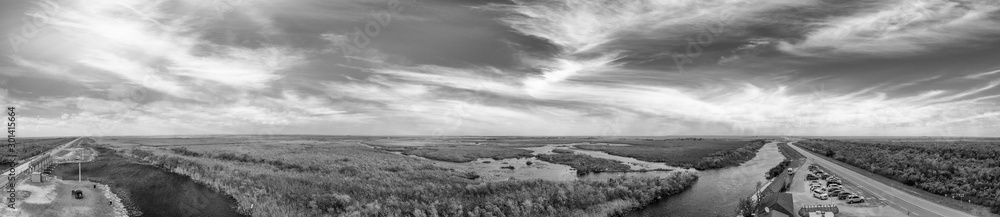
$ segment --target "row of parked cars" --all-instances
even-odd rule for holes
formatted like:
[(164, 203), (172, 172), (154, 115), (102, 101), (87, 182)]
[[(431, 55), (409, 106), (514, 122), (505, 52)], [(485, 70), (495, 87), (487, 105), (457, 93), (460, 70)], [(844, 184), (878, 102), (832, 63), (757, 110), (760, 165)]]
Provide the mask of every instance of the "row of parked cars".
[[(841, 179), (831, 174), (825, 172), (814, 165), (810, 165), (809, 169), (811, 173), (806, 175), (806, 180), (810, 182), (810, 191), (812, 191), (814, 197), (823, 200), (825, 200), (831, 197), (835, 197), (839, 200), (846, 200), (847, 204), (857, 203), (861, 203), (865, 201), (864, 197), (848, 192), (843, 188)], [(825, 185), (821, 182), (821, 181), (825, 181)]]

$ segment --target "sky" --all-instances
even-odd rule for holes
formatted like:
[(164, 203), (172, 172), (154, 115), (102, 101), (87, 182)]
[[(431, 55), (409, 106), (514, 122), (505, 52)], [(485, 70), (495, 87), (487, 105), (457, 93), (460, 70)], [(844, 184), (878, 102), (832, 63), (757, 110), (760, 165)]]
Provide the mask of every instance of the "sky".
[(623, 136), (714, 135), (903, 136), (1000, 136), (1000, 2), (993, 0), (621, 0), (528, 0), (506, 1), (478, 0), (196, 0), (34, 1), (0, 1), (0, 103), (15, 107), (18, 136), (71, 136), (230, 134), (424, 135)]

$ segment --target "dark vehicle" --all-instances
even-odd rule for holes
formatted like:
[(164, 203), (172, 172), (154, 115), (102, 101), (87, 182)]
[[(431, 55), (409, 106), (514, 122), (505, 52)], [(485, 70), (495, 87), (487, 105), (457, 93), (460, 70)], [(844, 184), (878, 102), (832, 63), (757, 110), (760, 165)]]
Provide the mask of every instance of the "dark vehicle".
[(842, 185), (841, 181), (839, 180), (830, 180), (832, 181), (828, 181), (827, 184), (828, 185), (834, 184), (841, 185)]
[(812, 174), (807, 174), (806, 176), (806, 180), (818, 180), (818, 177)]
[(83, 199), (84, 195), (83, 196), (83, 191), (81, 190), (73, 190), (71, 191), (73, 195), (76, 199)]
[(826, 179), (830, 177), (832, 175), (827, 174), (823, 174), (822, 176), (821, 174), (821, 178), (825, 180)]
[(844, 192), (840, 194), (837, 198), (839, 200), (845, 200), (849, 198), (851, 196), (853, 196), (853, 194), (848, 192)]
[(826, 194), (830, 197), (839, 197), (843, 192), (840, 190), (838, 190), (834, 189), (836, 190), (831, 190)]

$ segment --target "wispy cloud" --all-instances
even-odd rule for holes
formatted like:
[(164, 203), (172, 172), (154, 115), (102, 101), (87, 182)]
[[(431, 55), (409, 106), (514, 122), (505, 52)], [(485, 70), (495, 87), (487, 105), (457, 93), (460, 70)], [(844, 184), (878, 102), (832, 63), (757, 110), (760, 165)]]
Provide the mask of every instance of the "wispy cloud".
[[(949, 48), (974, 48), (994, 39), (1000, 31), (995, 15), (998, 5), (986, 1), (955, 3), (939, 0), (914, 0), (877, 3), (878, 7), (851, 8), (829, 14), (797, 14), (786, 16), (807, 21), (775, 24), (773, 14), (823, 6), (823, 1), (775, 1), (721, 0), (699, 1), (520, 1), (464, 7), (440, 7), (435, 3), (412, 6), (446, 14), (447, 10), (469, 10), (439, 18), (418, 12), (399, 14), (392, 27), (380, 29), (379, 46), (369, 46), (363, 54), (344, 56), (329, 49), (331, 43), (347, 43), (344, 29), (362, 25), (344, 20), (366, 20), (371, 14), (362, 13), (370, 2), (330, 3), (287, 1), (279, 8), (296, 8), (301, 17), (276, 12), (272, 2), (247, 0), (218, 11), (218, 5), (201, 1), (58, 2), (62, 11), (49, 20), (54, 29), (23, 48), (20, 54), (8, 56), (2, 78), (77, 81), (85, 87), (78, 96), (29, 96), (5, 84), (0, 90), (3, 101), (36, 109), (40, 115), (26, 119), (36, 124), (25, 131), (41, 135), (49, 132), (84, 133), (91, 123), (107, 121), (113, 134), (254, 133), (259, 126), (275, 125), (288, 126), (281, 133), (464, 135), (656, 135), (683, 134), (770, 134), (853, 135), (862, 134), (911, 135), (932, 134), (935, 127), (966, 129), (983, 128), (969, 134), (997, 131), (999, 94), (993, 71), (951, 76), (942, 71), (970, 72), (973, 68), (961, 65), (903, 73), (858, 63), (840, 71), (836, 65), (817, 70), (788, 63), (789, 54), (797, 61), (819, 61), (843, 58), (895, 57), (903, 62), (911, 55), (964, 51)], [(436, 60), (415, 61), (428, 49), (452, 49), (451, 53), (477, 55), (495, 50), (458, 43), (439, 47), (414, 45), (411, 38), (390, 34), (403, 32), (433, 35), (425, 32), (473, 28), (461, 37), (503, 37), (478, 32), (501, 32), (531, 39), (496, 38), (515, 62), (504, 66), (466, 63), (430, 64)], [(697, 37), (719, 22), (721, 12), (731, 16), (713, 49), (727, 57), (677, 74), (672, 67), (647, 66), (641, 63), (663, 59), (662, 54), (685, 52), (688, 37)], [(459, 15), (493, 16), (488, 25), (464, 23)], [(410, 20), (451, 26), (425, 29), (406, 25)], [(995, 69), (995, 64), (983, 62), (975, 67)], [(234, 24), (249, 26), (241, 31), (232, 31)]]
[(994, 1), (978, 1), (960, 2), (944, 0), (907, 0), (905, 1), (887, 1), (869, 11), (856, 15), (838, 17), (814, 24), (817, 28), (801, 40), (783, 41), (778, 45), (778, 49), (794, 55), (816, 57), (830, 57), (845, 58), (854, 55), (865, 55), (885, 57), (903, 56), (921, 54), (944, 48), (975, 48), (974, 44), (995, 39), (1000, 33), (1000, 23), (993, 14), (1000, 8)]

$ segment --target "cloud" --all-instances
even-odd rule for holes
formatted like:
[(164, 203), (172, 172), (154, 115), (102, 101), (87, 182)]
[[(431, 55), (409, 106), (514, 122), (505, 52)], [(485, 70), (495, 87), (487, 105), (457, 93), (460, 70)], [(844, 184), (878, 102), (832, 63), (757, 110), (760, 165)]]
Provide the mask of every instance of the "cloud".
[(999, 73), (1000, 73), (1000, 70), (996, 70), (992, 71), (974, 74), (964, 76), (964, 78), (971, 79), (980, 79), (984, 77)]
[[(805, 20), (817, 20), (800, 39), (792, 39), (801, 26), (793, 21), (782, 27), (765, 18), (773, 13), (825, 5), (818, 1), (759, 1), (735, 0), (684, 1), (519, 1), (506, 5), (493, 4), (470, 7), (423, 5), (428, 11), (465, 10), (454, 14), (482, 14), (505, 26), (477, 25), (485, 21), (458, 23), (411, 10), (400, 16), (434, 24), (433, 29), (402, 25), (384, 29), (380, 45), (347, 57), (362, 63), (331, 61), (329, 46), (353, 42), (344, 34), (356, 25), (331, 22), (366, 19), (370, 14), (355, 12), (320, 15), (344, 10), (335, 6), (365, 3), (282, 2), (304, 16), (281, 16), (270, 2), (249, 0), (235, 2), (173, 1), (59, 2), (61, 10), (48, 24), (58, 29), (43, 39), (60, 43), (32, 43), (24, 53), (9, 58), (15, 73), (5, 73), (3, 78), (57, 78), (87, 83), (79, 96), (26, 96), (5, 85), (0, 94), (6, 102), (38, 108), (40, 115), (26, 120), (38, 123), (24, 132), (35, 135), (86, 133), (93, 124), (105, 135), (160, 134), (253, 133), (279, 125), (280, 133), (452, 135), (665, 135), (688, 134), (808, 134), (812, 135), (880, 133), (918, 135), (934, 128), (954, 127), (957, 133), (977, 134), (996, 129), (1000, 81), (989, 80), (997, 71), (968, 74), (962, 80), (940, 75), (903, 80), (895, 76), (831, 69), (827, 72), (813, 72), (774, 59), (754, 57), (771, 55), (776, 50), (798, 56), (829, 58), (851, 57), (864, 58), (943, 52), (946, 48), (978, 45), (999, 30), (994, 20), (986, 18), (997, 9), (993, 3), (969, 2), (971, 6), (934, 0), (879, 3), (883, 6), (830, 14), (794, 14)], [(495, 51), (465, 44), (507, 40), (489, 33), (512, 31), (532, 40), (512, 40), (507, 48), (517, 64), (495, 64), (489, 61), (437, 61), (433, 60), (405, 61), (433, 46), (396, 50), (387, 48), (408, 45), (396, 32), (414, 32), (434, 42), (453, 40), (435, 37), (439, 30), (461, 34), (462, 43), (445, 43), (448, 56), (476, 55)], [(667, 55), (716, 23), (725, 23), (725, 33), (716, 38), (722, 51), (737, 55), (719, 60), (717, 66), (692, 68), (684, 73), (634, 64)], [(756, 58), (753, 67), (725, 64), (739, 62), (743, 58)], [(251, 31), (228, 31), (231, 24), (250, 25)], [(350, 75), (332, 69), (309, 66), (333, 66), (351, 69)], [(261, 38), (251, 43), (220, 37)], [(827, 91), (813, 88), (825, 85), (837, 88)], [(866, 72), (872, 68), (857, 66), (856, 71)], [(491, 41), (476, 37), (498, 37)], [(474, 32), (462, 32), (473, 25)]]
[[(193, 90), (227, 87), (248, 90), (265, 88), (269, 82), (279, 79), (278, 71), (289, 68), (300, 62), (302, 56), (289, 49), (271, 46), (252, 48), (215, 44), (205, 39), (202, 32), (206, 21), (198, 20), (198, 10), (184, 11), (186, 5), (180, 5), (178, 9), (170, 8), (165, 2), (120, 1), (116, 2), (60, 3), (62, 11), (49, 18), (51, 25), (65, 33), (64, 38), (75, 42), (75, 46), (56, 57), (35, 57), (39, 58), (64, 60), (63, 64), (78, 63), (111, 74), (140, 85), (182, 98), (191, 98), (197, 95)], [(88, 70), (57, 68), (40, 68), (36, 65), (28, 65), (48, 73), (63, 77), (86, 77)], [(17, 63), (31, 63), (25, 59), (15, 58)], [(200, 85), (183, 85), (179, 82), (194, 82)], [(147, 82), (150, 80), (160, 81), (156, 83)]]
[(886, 2), (871, 12), (862, 12), (856, 15), (837, 17), (815, 24), (818, 28), (806, 35), (803, 40), (781, 41), (778, 47), (781, 51), (798, 56), (821, 57), (852, 57), (852, 55), (864, 55), (882, 57), (895, 57), (921, 54), (944, 48), (975, 48), (976, 44), (994, 40), (1000, 33), (1000, 22), (993, 15), (1000, 7), (995, 1), (974, 1), (960, 2), (945, 0), (907, 0)]

